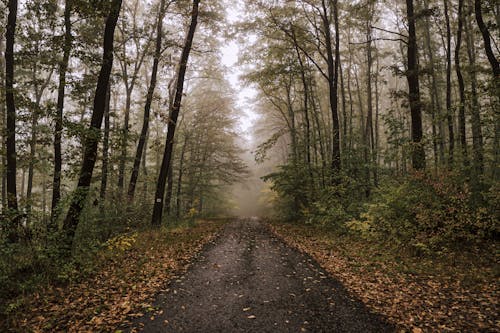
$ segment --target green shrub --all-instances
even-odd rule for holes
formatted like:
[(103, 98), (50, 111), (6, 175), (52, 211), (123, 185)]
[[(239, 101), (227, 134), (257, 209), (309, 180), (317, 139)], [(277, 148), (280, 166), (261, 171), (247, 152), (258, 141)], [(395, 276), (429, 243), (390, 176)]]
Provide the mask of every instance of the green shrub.
[(419, 247), (437, 248), (447, 245), (460, 244), (494, 238), (499, 235), (498, 214), (498, 185), (491, 186), (482, 194), (483, 198), (481, 206), (477, 204), (467, 184), (456, 175), (448, 174), (435, 178), (422, 174), (414, 174), (398, 183), (386, 184), (381, 187), (373, 201), (365, 206), (365, 212), (361, 214), (360, 218), (350, 221), (347, 225), (350, 229), (366, 237), (375, 237)]

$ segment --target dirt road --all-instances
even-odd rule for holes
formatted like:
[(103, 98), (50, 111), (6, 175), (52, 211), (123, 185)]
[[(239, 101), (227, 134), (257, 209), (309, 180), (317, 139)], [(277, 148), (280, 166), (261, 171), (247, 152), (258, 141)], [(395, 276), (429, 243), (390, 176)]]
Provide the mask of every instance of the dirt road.
[(354, 332), (390, 332), (395, 330), (381, 318), (369, 312), (363, 304), (350, 296), (339, 282), (331, 278), (310, 258), (288, 247), (275, 237), (256, 219), (241, 219), (227, 225), (218, 240), (204, 251), (185, 276), (171, 283), (167, 292), (159, 296), (155, 306), (161, 309), (161, 315), (156, 315), (153, 320), (151, 315), (139, 319), (137, 324), (144, 323), (143, 332)]

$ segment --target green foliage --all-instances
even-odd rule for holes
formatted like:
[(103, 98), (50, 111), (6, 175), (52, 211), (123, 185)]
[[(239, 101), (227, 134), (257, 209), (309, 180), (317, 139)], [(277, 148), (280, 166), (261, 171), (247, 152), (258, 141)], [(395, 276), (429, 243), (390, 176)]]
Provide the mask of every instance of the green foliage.
[(478, 205), (467, 184), (460, 180), (459, 176), (452, 174), (446, 174), (436, 178), (421, 174), (415, 174), (402, 181), (386, 185), (381, 187), (373, 201), (366, 205), (365, 211), (360, 218), (351, 221), (346, 225), (352, 230), (366, 237), (372, 237), (381, 238), (403, 244), (409, 244), (420, 252), (429, 249), (436, 249), (446, 246), (461, 245), (495, 238), (499, 235), (498, 217), (498, 185), (492, 185), (483, 195), (483, 204)]

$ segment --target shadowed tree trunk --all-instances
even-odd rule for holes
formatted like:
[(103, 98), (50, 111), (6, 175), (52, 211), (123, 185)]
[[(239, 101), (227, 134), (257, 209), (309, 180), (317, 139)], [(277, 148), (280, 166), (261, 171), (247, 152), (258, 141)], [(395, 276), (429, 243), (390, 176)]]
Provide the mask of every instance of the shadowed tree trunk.
[(459, 86), (459, 94), (460, 98), (459, 109), (459, 114), (458, 118), (459, 122), (459, 138), (462, 154), (462, 158), (465, 166), (468, 164), (468, 158), (466, 138), (466, 130), (465, 107), (466, 102), (465, 95), (465, 86), (463, 76), (461, 70), (460, 51), (462, 38), (463, 24), (463, 0), (458, 0), (458, 22), (456, 42), (455, 51), (455, 69)]
[(5, 87), (6, 109), (7, 124), (6, 129), (6, 133), (7, 177), (7, 198), (9, 213), (13, 218), (10, 232), (9, 233), (9, 239), (14, 242), (17, 238), (16, 231), (18, 208), (16, 182), (16, 147), (15, 143), (16, 139), (16, 113), (14, 95), (14, 50), (15, 34), (17, 15), (17, 0), (8, 0), (8, 8), (9, 12), (8, 16), (6, 32), (5, 67)]
[[(474, 4), (476, 21), (481, 33), (484, 45), (484, 49), (492, 70), (493, 78), (492, 89), (495, 103), (494, 108), (497, 110), (494, 114), (494, 124), (495, 124), (493, 149), (494, 153), (494, 167), (493, 165), (494, 174), (498, 173), (498, 163), (500, 151), (499, 147), (500, 125), (500, 116), (498, 110), (500, 103), (500, 65), (494, 54), (491, 43), (490, 34), (487, 26), (484, 22), (482, 14), (482, 0), (475, 0)], [(497, 14), (497, 20), (499, 19), (500, 15)]]
[(409, 100), (411, 116), (412, 142), (412, 165), (415, 170), (425, 170), (425, 152), (422, 140), (423, 136), (422, 119), (420, 96), (419, 83), (418, 49), (417, 44), (416, 29), (415, 25), (416, 17), (415, 17), (413, 0), (406, 0), (408, 27), (408, 35), (407, 56), (408, 60), (407, 77), (409, 89)]
[(446, 111), (448, 127), (449, 152), (448, 165), (450, 169), (453, 165), (454, 159), (454, 139), (453, 114), (451, 96), (451, 34), (450, 19), (449, 17), (448, 0), (444, 0), (444, 10), (446, 25), (446, 91)]
[(55, 222), (59, 214), (58, 206), (61, 196), (61, 184), (62, 156), (61, 143), (63, 127), (63, 118), (64, 102), (66, 82), (66, 74), (68, 67), (70, 52), (72, 47), (71, 24), (71, 10), (72, 0), (66, 0), (64, 15), (65, 28), (63, 56), (62, 60), (59, 65), (59, 81), (57, 103), (55, 120), (54, 143), (54, 167), (53, 184), (51, 210), (51, 217), (52, 223), (49, 224), (49, 230), (55, 228)]
[(89, 191), (93, 172), (96, 161), (98, 144), (100, 137), (100, 130), (106, 106), (106, 96), (108, 88), (110, 75), (113, 64), (113, 53), (114, 33), (121, 7), (122, 0), (112, 0), (109, 14), (106, 20), (103, 47), (103, 58), (94, 99), (93, 111), (90, 126), (85, 139), (84, 148), (85, 148), (82, 165), (79, 177), (77, 188), (73, 194), (68, 212), (64, 221), (63, 228), (67, 238), (62, 246), (68, 246), (66, 250), (70, 251), (80, 216), (85, 204)]
[(100, 199), (100, 206), (103, 210), (106, 196), (108, 176), (109, 154), (109, 148), (110, 126), (110, 106), (111, 84), (108, 84), (106, 95), (105, 109), (104, 120), (104, 132), (102, 154), (102, 171), (101, 176)]
[(133, 201), (140, 167), (146, 140), (147, 133), (149, 128), (150, 111), (157, 80), (157, 73), (159, 65), (159, 61), (161, 54), (163, 27), (163, 20), (165, 13), (165, 0), (161, 0), (160, 7), (160, 11), (158, 16), (157, 27), (156, 45), (152, 71), (144, 110), (143, 123), (136, 152), (128, 190), (128, 197), (130, 201)]
[(174, 102), (171, 107), (170, 117), (168, 125), (167, 139), (166, 140), (165, 149), (159, 174), (155, 196), (155, 200), (152, 217), (152, 225), (161, 225), (166, 181), (168, 170), (171, 164), (171, 160), (174, 142), (175, 132), (183, 94), (184, 81), (187, 68), (187, 65), (198, 21), (199, 7), (200, 0), (193, 0), (193, 4), (191, 16), (191, 22), (181, 56), (179, 64)]
[[(1, 137), (0, 150), (1, 152), (0, 157), (1, 179), (2, 184), (1, 185), (2, 213), (5, 214), (7, 210), (7, 200), (6, 177), (6, 134), (5, 130), (6, 124), (6, 114), (5, 103), (0, 102), (0, 121)], [(0, 80), (2, 83), (0, 94), (0, 101), (4, 101), (5, 95), (5, 58), (0, 56)], [(0, 53), (4, 53), (4, 39), (0, 37)]]

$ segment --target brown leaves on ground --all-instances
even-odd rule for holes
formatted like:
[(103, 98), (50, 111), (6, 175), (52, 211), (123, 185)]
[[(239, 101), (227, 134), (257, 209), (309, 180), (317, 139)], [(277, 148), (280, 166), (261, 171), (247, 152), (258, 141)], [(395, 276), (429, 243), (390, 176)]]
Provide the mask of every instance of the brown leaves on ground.
[[(475, 332), (497, 331), (500, 326), (499, 309), (499, 284), (495, 274), (485, 274), (471, 283), (470, 279), (474, 265), (442, 269), (439, 263), (432, 269), (425, 268), (428, 272), (410, 272), (401, 268), (401, 263), (392, 262), (386, 258), (382, 260), (376, 259), (377, 255), (369, 252), (370, 245), (360, 240), (346, 242), (333, 234), (316, 227), (292, 225), (272, 224), (270, 229), (288, 244), (312, 256), (324, 268), (344, 284), (344, 286), (364, 302), (373, 311), (386, 316), (388, 320), (399, 326), (402, 332), (418, 333), (432, 331), (450, 331)], [(402, 261), (413, 261), (413, 265), (420, 265), (419, 258), (408, 256)], [(492, 267), (484, 267), (486, 271)], [(474, 267), (476, 271), (481, 268)]]
[(192, 228), (180, 229), (167, 232), (156, 230), (138, 233), (133, 245), (121, 251), (112, 246), (101, 258), (105, 263), (94, 276), (78, 283), (60, 288), (50, 287), (26, 299), (25, 304), (16, 315), (12, 329), (16, 331), (51, 332), (81, 332), (114, 331), (134, 317), (141, 316), (146, 312), (153, 310), (151, 303), (155, 295), (180, 271), (186, 269), (194, 255), (206, 244), (214, 238), (222, 222), (203, 222)]

